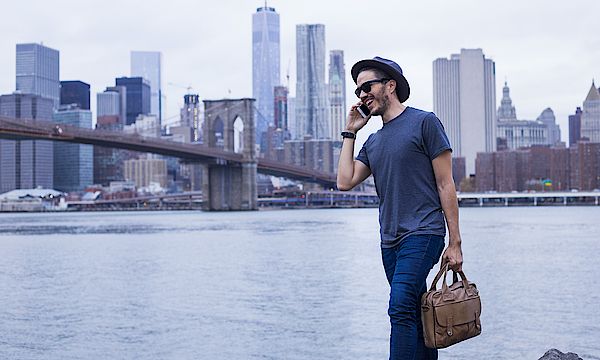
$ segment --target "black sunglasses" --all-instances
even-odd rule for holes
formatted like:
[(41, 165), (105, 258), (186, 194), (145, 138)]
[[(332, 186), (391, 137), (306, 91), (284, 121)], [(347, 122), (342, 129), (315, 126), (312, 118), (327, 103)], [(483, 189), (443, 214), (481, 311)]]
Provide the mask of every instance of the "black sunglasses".
[(368, 81), (367, 81), (360, 86), (355, 91), (356, 96), (360, 98), (361, 91), (363, 91), (367, 93), (371, 91), (371, 85), (372, 83), (388, 81), (392, 79), (383, 78), (381, 79), (376, 79)]

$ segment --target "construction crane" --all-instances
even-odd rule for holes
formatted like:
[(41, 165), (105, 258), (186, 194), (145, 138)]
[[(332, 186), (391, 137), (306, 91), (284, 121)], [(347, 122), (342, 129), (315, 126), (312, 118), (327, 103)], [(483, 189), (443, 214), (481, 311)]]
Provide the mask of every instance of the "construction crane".
[(190, 83), (188, 87), (185, 86), (169, 82), (168, 84), (172, 86), (188, 89), (187, 90), (189, 96), (191, 94), (191, 90), (193, 90), (193, 88)]
[[(180, 124), (181, 122), (181, 115), (179, 114), (175, 114), (177, 115), (173, 115), (165, 119), (164, 119), (162, 124), (163, 126), (176, 124)], [(177, 118), (177, 120), (173, 121), (166, 121), (168, 120), (175, 119), (173, 118)]]

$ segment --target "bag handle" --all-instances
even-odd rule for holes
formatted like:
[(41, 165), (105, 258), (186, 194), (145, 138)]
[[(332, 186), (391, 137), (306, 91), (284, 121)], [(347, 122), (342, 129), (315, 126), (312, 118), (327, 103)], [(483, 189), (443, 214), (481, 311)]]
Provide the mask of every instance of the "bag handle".
[[(434, 279), (430, 287), (429, 291), (437, 290), (437, 284), (443, 274), (442, 293), (445, 294), (451, 294), (448, 288), (446, 281), (446, 277), (447, 273), (450, 269), (449, 268), (448, 263), (445, 263), (440, 269), (438, 273)], [(464, 290), (468, 295), (472, 295), (470, 291), (469, 283), (466, 276), (462, 270), (458, 272), (458, 274), (462, 281)], [(458, 278), (457, 273), (453, 271), (453, 284), (458, 282)]]
[(437, 286), (437, 283), (440, 279), (442, 275), (446, 275), (444, 274), (446, 273), (448, 268), (448, 264), (447, 263), (442, 266), (440, 266), (440, 270), (439, 270), (430, 287), (429, 291), (433, 291), (437, 289), (436, 284)]

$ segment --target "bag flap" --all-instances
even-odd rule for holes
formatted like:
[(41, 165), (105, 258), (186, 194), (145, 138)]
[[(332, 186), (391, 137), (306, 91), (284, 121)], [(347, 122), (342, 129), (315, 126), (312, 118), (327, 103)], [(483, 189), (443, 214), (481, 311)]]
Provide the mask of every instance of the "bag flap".
[(452, 323), (455, 325), (465, 324), (476, 320), (476, 316), (481, 315), (481, 304), (479, 296), (464, 301), (458, 302), (453, 302), (438, 306), (435, 307), (435, 315), (437, 323), (442, 327), (446, 326), (448, 317), (452, 317)]

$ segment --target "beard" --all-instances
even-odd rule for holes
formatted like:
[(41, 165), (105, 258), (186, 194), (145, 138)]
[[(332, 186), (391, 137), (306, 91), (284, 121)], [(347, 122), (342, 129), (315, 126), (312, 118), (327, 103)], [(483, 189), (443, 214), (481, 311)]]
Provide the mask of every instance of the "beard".
[(372, 116), (382, 116), (387, 110), (389, 106), (390, 102), (389, 95), (384, 92), (382, 86), (382, 88), (378, 93), (374, 95), (374, 101), (377, 103), (377, 107), (371, 112)]

